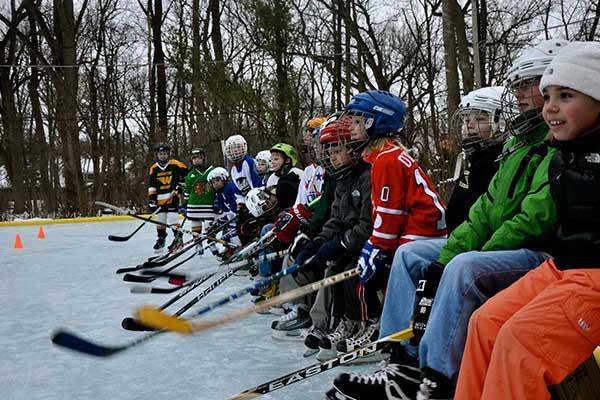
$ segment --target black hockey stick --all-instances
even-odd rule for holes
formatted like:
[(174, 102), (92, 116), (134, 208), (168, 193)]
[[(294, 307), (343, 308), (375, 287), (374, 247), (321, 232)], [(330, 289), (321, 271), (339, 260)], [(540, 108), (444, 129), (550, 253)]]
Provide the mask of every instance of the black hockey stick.
[[(147, 222), (148, 221), (143, 221), (132, 233), (126, 236), (108, 235), (108, 240), (113, 241), (122, 242), (127, 241), (137, 233)], [(150, 216), (151, 219), (154, 216), (160, 211), (160, 207), (158, 207)]]
[(158, 225), (170, 228), (174, 231), (192, 235), (202, 239), (213, 241), (224, 245), (231, 248), (236, 248), (239, 247), (227, 241), (205, 235), (202, 235), (187, 229), (180, 227), (176, 227), (172, 225), (151, 219), (135, 213), (133, 213), (123, 208), (100, 201), (96, 201), (95, 204), (108, 208), (116, 212), (121, 215), (127, 215), (132, 217), (138, 219)]
[(319, 362), (274, 379), (259, 385), (251, 389), (248, 389), (228, 399), (233, 400), (252, 399), (260, 396), (291, 385), (292, 384), (306, 379), (339, 366), (353, 361), (358, 358), (374, 353), (382, 349), (390, 342), (397, 342), (410, 339), (413, 335), (412, 328), (408, 328), (370, 343), (365, 346), (348, 353), (343, 354), (335, 358), (323, 362)]
[(163, 266), (174, 260), (191, 249), (194, 248), (195, 244), (194, 240), (190, 240), (188, 244), (174, 252), (169, 254), (165, 257), (163, 257), (158, 260), (146, 261), (134, 267), (130, 267), (120, 268), (116, 270), (116, 274), (118, 274), (130, 272), (134, 272), (139, 270), (158, 267)]
[(190, 255), (190, 256), (168, 268), (163, 271), (161, 271), (154, 275), (150, 276), (145, 276), (135, 275), (128, 273), (123, 276), (123, 280), (127, 282), (145, 283), (149, 283), (153, 281), (162, 276), (167, 276), (161, 274), (167, 274), (192, 258), (198, 254), (195, 252)]

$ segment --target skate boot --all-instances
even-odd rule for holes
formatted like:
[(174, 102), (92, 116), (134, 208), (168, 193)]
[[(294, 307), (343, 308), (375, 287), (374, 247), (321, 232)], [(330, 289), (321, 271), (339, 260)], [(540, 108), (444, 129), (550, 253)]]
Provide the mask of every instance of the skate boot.
[(318, 353), (319, 349), (319, 344), (320, 340), (324, 338), (329, 332), (317, 327), (312, 326), (308, 331), (304, 340), (305, 350), (304, 357), (309, 357)]
[(322, 338), (319, 343), (319, 352), (316, 358), (320, 361), (324, 361), (336, 357), (338, 353), (336, 347), (339, 342), (352, 336), (359, 327), (360, 323), (356, 321), (349, 320), (344, 317), (340, 321), (334, 332), (331, 333)]
[(382, 362), (381, 369), (371, 374), (347, 373), (342, 373), (335, 378), (332, 389), (327, 393), (327, 399), (350, 399), (354, 400), (375, 399), (395, 400), (402, 399), (414, 399), (418, 391), (421, 375), (418, 366), (418, 360), (408, 355), (401, 346), (396, 345), (391, 358), (390, 363)]
[[(366, 346), (370, 343), (378, 339), (379, 335), (379, 321), (376, 319), (371, 319), (361, 323), (361, 328), (352, 336), (337, 343), (336, 348), (338, 352), (343, 353), (352, 352)], [(355, 364), (375, 362), (383, 361), (388, 356), (380, 351), (376, 352), (372, 352), (359, 357), (358, 357), (349, 363)]]
[(153, 250), (157, 253), (161, 252), (164, 247), (165, 247), (165, 237), (163, 236), (159, 236), (156, 241), (153, 247)]
[(289, 312), (281, 317), (278, 321), (273, 321), (272, 328), (272, 336), (274, 339), (290, 341), (300, 341), (304, 340), (305, 334), (312, 323), (310, 318), (308, 305), (302, 304), (298, 304)]
[(451, 380), (442, 374), (430, 368), (424, 367), (422, 371), (422, 380), (416, 396), (417, 400), (453, 400), (455, 388)]
[(169, 246), (168, 247), (169, 252), (172, 252), (180, 248), (183, 243), (183, 234), (180, 232), (175, 232), (175, 235), (173, 240)]
[[(297, 306), (296, 304), (288, 302), (287, 302), (280, 305), (271, 307), (270, 308), (269, 310), (271, 314), (283, 316), (294, 310)], [(272, 324), (272, 328), (274, 326), (276, 321)]]

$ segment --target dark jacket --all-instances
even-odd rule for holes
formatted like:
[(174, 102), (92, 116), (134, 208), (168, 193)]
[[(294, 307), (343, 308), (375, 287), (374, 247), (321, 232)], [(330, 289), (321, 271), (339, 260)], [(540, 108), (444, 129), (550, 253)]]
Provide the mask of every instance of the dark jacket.
[(446, 215), (447, 228), (449, 233), (468, 218), (469, 209), (482, 194), (485, 193), (492, 178), (497, 171), (499, 166), (497, 159), (504, 146), (500, 143), (477, 151), (470, 155), (467, 160), (468, 165), (457, 180), (450, 199), (447, 206)]
[(342, 240), (343, 244), (350, 252), (358, 254), (369, 237), (373, 228), (371, 217), (371, 204), (370, 165), (361, 160), (348, 174), (337, 179), (334, 201), (331, 206), (331, 215), (315, 239), (316, 243), (323, 243), (339, 236)]
[(573, 141), (563, 142), (552, 142), (558, 149), (550, 163), (549, 171), (551, 195), (556, 204), (558, 212), (557, 231), (551, 247), (551, 253), (555, 258), (556, 265), (558, 269), (600, 268), (600, 130)]

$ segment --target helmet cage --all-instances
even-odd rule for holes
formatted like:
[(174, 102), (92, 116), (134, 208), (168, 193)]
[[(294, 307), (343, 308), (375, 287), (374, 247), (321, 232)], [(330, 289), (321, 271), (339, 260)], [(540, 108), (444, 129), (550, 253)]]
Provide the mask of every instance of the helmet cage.
[(501, 98), (502, 118), (505, 120), (507, 132), (516, 137), (523, 137), (536, 130), (545, 123), (542, 117), (543, 102), (541, 102), (541, 95), (538, 90), (534, 90), (541, 78), (540, 76), (534, 76), (516, 80), (508, 85)]
[(246, 156), (248, 148), (246, 140), (240, 135), (235, 135), (228, 138), (225, 143), (225, 152), (227, 157), (230, 162), (236, 163), (242, 160)]
[(493, 112), (472, 107), (465, 107), (457, 110), (452, 117), (450, 128), (451, 132), (457, 136), (457, 141), (462, 150), (468, 155), (496, 144), (501, 143), (506, 139), (507, 135), (501, 109), (499, 107)]
[(257, 218), (262, 216), (276, 209), (278, 203), (276, 196), (272, 194), (265, 190), (258, 188), (252, 188), (246, 196), (245, 202), (246, 206), (252, 215)]

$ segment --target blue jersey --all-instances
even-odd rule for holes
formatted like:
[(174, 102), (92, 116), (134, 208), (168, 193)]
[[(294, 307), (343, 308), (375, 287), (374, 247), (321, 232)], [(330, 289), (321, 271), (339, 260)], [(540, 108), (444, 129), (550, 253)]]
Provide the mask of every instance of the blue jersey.
[(223, 190), (215, 195), (215, 200), (214, 207), (216, 213), (221, 214), (231, 212), (235, 213), (237, 211), (236, 196), (240, 195), (240, 192), (232, 181), (228, 181)]

